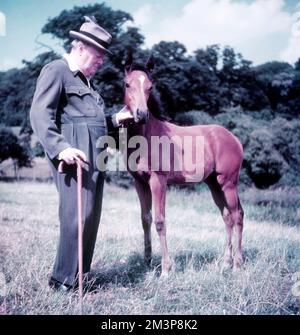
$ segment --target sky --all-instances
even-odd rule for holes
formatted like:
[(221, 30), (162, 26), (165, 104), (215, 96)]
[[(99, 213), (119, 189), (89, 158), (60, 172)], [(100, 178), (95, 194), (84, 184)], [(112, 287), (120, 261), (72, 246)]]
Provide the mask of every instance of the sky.
[[(144, 0), (129, 0), (125, 1), (115, 0), (105, 0), (106, 4), (115, 10), (123, 10), (131, 14), (134, 19), (134, 25), (140, 28), (141, 33), (145, 36), (145, 48), (161, 41), (179, 41), (187, 47), (189, 53), (212, 44), (229, 45), (242, 54), (244, 58), (258, 64), (273, 60), (284, 61), (294, 64), (300, 57), (300, 0)], [(60, 42), (45, 34), (41, 35), (41, 30), (49, 18), (59, 15), (62, 10), (82, 5), (93, 4), (98, 1), (86, 0), (53, 0), (49, 1), (33, 0), (0, 0), (0, 71), (22, 66), (22, 59), (31, 60), (40, 53), (48, 50), (36, 43), (36, 39), (43, 43), (51, 45), (58, 53), (63, 53)]]

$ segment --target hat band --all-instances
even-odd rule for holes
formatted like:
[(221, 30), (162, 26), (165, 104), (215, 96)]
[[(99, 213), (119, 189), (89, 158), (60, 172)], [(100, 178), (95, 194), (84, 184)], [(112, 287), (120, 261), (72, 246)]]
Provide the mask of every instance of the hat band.
[(98, 43), (99, 44), (105, 47), (106, 49), (109, 45), (110, 44), (101, 39), (87, 32), (80, 30), (79, 32), (84, 35), (92, 39)]

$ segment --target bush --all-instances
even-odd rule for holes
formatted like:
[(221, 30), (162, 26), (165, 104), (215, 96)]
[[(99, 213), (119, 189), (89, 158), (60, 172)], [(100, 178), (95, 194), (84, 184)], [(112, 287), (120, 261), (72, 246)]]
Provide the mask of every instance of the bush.
[[(225, 112), (221, 113), (214, 118), (214, 123), (219, 124), (223, 126), (227, 129), (231, 131), (241, 142), (244, 148), (246, 147), (249, 141), (249, 137), (251, 132), (258, 126), (258, 122), (254, 122), (253, 118), (249, 115), (243, 113), (238, 109), (233, 108)], [(264, 122), (260, 121), (262, 124)]]
[(45, 152), (43, 147), (40, 142), (37, 142), (33, 148), (32, 149), (32, 153), (34, 157), (45, 157)]
[(288, 164), (288, 167), (284, 171), (281, 182), (282, 185), (296, 186), (299, 185), (300, 163), (300, 120), (287, 121), (286, 119), (282, 118), (276, 118), (271, 124), (272, 129), (274, 136), (274, 145), (275, 149), (279, 152)]
[(8, 127), (1, 125), (0, 126), (0, 144), (1, 142), (0, 151), (0, 163), (5, 160), (9, 158), (12, 158), (17, 160), (19, 167), (26, 166), (30, 166), (30, 157), (27, 149), (21, 145), (17, 136), (13, 134), (12, 130)]
[(250, 140), (245, 153), (245, 163), (247, 171), (250, 177), (257, 187), (262, 188), (266, 188), (278, 182), (288, 165), (280, 153), (276, 149), (274, 145), (274, 136), (271, 130), (269, 130), (265, 127), (262, 127), (251, 132), (250, 136)]
[(207, 113), (202, 111), (188, 111), (190, 112), (185, 112), (176, 114), (176, 116), (174, 120), (177, 124), (184, 126), (198, 125), (202, 124), (202, 125), (215, 123), (214, 122), (212, 117)]

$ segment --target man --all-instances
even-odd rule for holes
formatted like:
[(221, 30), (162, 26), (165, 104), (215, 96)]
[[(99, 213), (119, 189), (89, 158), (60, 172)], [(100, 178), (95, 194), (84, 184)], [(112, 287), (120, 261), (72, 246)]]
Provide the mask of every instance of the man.
[[(38, 80), (30, 112), (30, 120), (34, 131), (45, 150), (59, 195), (60, 238), (52, 276), (49, 281), (50, 288), (61, 291), (67, 291), (75, 287), (78, 268), (77, 249), (77, 199), (76, 160), (89, 163), (84, 165), (83, 174), (83, 188), (82, 192), (83, 200), (83, 272), (88, 273), (90, 269), (101, 212), (104, 177), (103, 172), (97, 169), (96, 160), (100, 150), (96, 148), (97, 138), (107, 134), (107, 128), (116, 127), (132, 117), (128, 111), (116, 113), (111, 117), (104, 117), (104, 103), (101, 97), (93, 88), (90, 78), (103, 63), (104, 53), (111, 53), (107, 48), (111, 41), (111, 35), (96, 23), (95, 19), (85, 17), (86, 22), (82, 25), (79, 31), (70, 31), (70, 35), (74, 38), (70, 54), (66, 54), (63, 59), (56, 60), (46, 65), (42, 70)], [(68, 165), (63, 174), (58, 174), (58, 164), (61, 159)]]

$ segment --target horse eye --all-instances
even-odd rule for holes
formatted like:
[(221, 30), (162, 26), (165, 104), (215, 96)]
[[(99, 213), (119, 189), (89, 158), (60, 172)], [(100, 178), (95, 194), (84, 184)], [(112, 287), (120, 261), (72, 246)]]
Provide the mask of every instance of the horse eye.
[(125, 86), (128, 88), (131, 86), (127, 83), (125, 83)]

